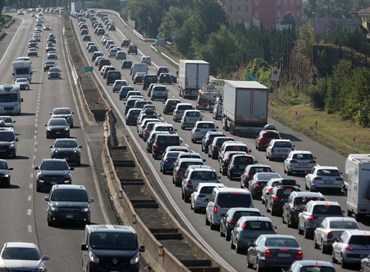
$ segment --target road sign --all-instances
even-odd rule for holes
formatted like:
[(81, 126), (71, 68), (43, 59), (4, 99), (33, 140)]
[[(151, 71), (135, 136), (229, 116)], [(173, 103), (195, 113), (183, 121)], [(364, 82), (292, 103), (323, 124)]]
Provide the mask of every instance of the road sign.
[(251, 73), (249, 74), (247, 74), (247, 76), (246, 80), (249, 81), (255, 81), (256, 76), (254, 75), (256, 74)]
[(93, 72), (93, 66), (85, 66), (84, 68), (84, 72)]
[(272, 81), (277, 82), (279, 81), (280, 71), (278, 68), (273, 68), (272, 70), (271, 79)]

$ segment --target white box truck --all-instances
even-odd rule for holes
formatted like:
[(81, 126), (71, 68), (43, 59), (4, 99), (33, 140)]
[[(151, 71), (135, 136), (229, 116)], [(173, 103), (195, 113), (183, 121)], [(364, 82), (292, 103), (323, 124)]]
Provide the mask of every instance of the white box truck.
[(347, 191), (347, 201), (346, 205), (348, 217), (349, 216), (355, 215), (357, 220), (361, 220), (365, 216), (370, 214), (370, 154), (349, 154), (345, 166), (345, 172), (347, 175), (348, 180)]
[(268, 105), (269, 89), (265, 86), (255, 81), (239, 81), (225, 80), (223, 96), (223, 104), (222, 125), (225, 130), (229, 130), (231, 134), (241, 134), (249, 136), (256, 136), (263, 127), (263, 126), (267, 124), (268, 114)]
[(31, 83), (32, 77), (32, 62), (27, 60), (18, 60), (13, 62), (13, 72), (12, 74), (15, 80), (18, 78), (27, 78), (29, 82), (30, 83)]
[(197, 98), (198, 94), (198, 90), (204, 85), (209, 82), (209, 63), (205, 61), (201, 60), (180, 60), (179, 69), (179, 95), (185, 98)]

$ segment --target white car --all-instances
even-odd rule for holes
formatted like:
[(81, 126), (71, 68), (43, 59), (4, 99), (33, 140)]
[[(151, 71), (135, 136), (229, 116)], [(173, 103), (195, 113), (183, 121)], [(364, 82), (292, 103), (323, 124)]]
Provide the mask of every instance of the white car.
[(27, 78), (17, 78), (14, 83), (15, 84), (19, 85), (21, 90), (28, 89), (26, 90), (30, 90), (30, 86), (29, 82)]
[(287, 173), (287, 175), (291, 175), (293, 173), (305, 173), (308, 171), (312, 171), (312, 167), (316, 166), (316, 159), (310, 151), (300, 151), (294, 150), (289, 153), (287, 157), (284, 161), (284, 173)]
[(334, 166), (315, 166), (310, 173), (305, 176), (305, 184), (306, 190), (314, 191), (320, 189), (333, 189), (342, 192), (344, 185), (344, 181), (338, 168)]
[(140, 63), (141, 62), (142, 63), (146, 63), (147, 65), (151, 65), (151, 58), (148, 56), (142, 56), (141, 59)]
[(208, 131), (216, 131), (217, 128), (214, 122), (210, 121), (197, 121), (191, 131), (191, 141), (194, 143), (198, 142), (196, 141), (201, 141), (205, 136)]
[(268, 146), (266, 148), (266, 159), (270, 160), (277, 159), (282, 159), (286, 158), (291, 151), (294, 150), (294, 146), (289, 139), (272, 139)]
[(128, 86), (128, 84), (126, 80), (116, 80), (113, 85), (113, 92), (115, 93), (120, 91), (123, 86)]
[(314, 242), (315, 248), (320, 248), (323, 253), (331, 252), (332, 245), (335, 240), (339, 239), (340, 235), (346, 230), (359, 229), (357, 222), (354, 218), (348, 217), (326, 217), (322, 222), (319, 227), (316, 228), (314, 232)]

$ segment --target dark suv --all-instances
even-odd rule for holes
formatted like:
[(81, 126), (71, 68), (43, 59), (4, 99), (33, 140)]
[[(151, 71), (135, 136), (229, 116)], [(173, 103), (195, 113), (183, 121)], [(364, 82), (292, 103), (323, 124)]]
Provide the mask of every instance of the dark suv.
[(139, 271), (139, 266), (140, 252), (145, 252), (145, 247), (138, 245), (137, 233), (131, 226), (109, 225), (86, 225), (83, 240), (81, 247), (82, 253), (82, 270), (86, 272), (101, 271), (131, 271), (129, 272)]
[(80, 185), (62, 185), (54, 185), (51, 190), (49, 196), (44, 197), (47, 202), (48, 200), (47, 218), (48, 226), (54, 225), (56, 221), (73, 222), (80, 222), (84, 224), (90, 224), (90, 204), (95, 200), (89, 199), (88, 194), (84, 186)]
[(136, 45), (132, 44), (131, 43), (128, 47), (127, 55), (128, 54), (136, 54), (136, 55), (138, 54), (138, 50)]
[(145, 74), (143, 81), (143, 85), (142, 89), (145, 90), (148, 88), (151, 83), (157, 83), (158, 81), (158, 79), (156, 75), (154, 74), (147, 74), (146, 76)]
[(281, 215), (283, 210), (283, 206), (287, 201), (290, 195), (293, 191), (300, 191), (300, 187), (299, 186), (289, 185), (279, 185), (274, 187), (271, 193), (267, 196), (266, 201), (266, 205), (267, 211), (271, 211), (271, 215)]
[(0, 130), (0, 156), (3, 155), (10, 157), (16, 157), (16, 152), (17, 154), (16, 147), (16, 143), (18, 140), (13, 129), (5, 127), (1, 127)]
[(153, 142), (152, 149), (152, 157), (156, 159), (161, 157), (168, 146), (178, 146), (182, 143), (181, 142), (179, 135), (175, 134), (157, 134)]

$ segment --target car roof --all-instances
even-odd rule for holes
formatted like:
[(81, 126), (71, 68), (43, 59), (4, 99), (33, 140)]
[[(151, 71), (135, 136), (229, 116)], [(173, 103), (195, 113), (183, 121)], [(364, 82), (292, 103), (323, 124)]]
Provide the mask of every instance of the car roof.
[(291, 235), (275, 234), (263, 234), (260, 236), (264, 236), (266, 238), (288, 238), (296, 240), (296, 238), (295, 237)]
[(86, 228), (92, 231), (97, 232), (101, 231), (102, 232), (124, 232), (136, 234), (136, 232), (131, 226), (115, 225), (86, 225)]
[(256, 167), (262, 167), (273, 168), (269, 165), (263, 164), (252, 164), (247, 166), (248, 169)]
[(29, 248), (33, 248), (37, 249), (38, 247), (34, 243), (22, 242), (6, 242), (5, 245), (7, 247), (14, 247)]
[(300, 191), (302, 192), (298, 191), (296, 191), (291, 193), (296, 195), (296, 197), (320, 197), (324, 198), (324, 195), (322, 193), (318, 192)]
[(257, 212), (261, 213), (259, 209), (258, 208), (254, 208), (240, 207), (233, 207), (235, 208), (231, 208), (227, 211), (230, 213), (233, 213), (241, 211), (244, 211)]
[(271, 142), (287, 142), (291, 143), (291, 140), (287, 139), (272, 139)]
[(357, 222), (354, 218), (350, 217), (326, 217), (325, 220), (328, 221), (349, 221), (354, 222), (358, 223)]
[(297, 264), (302, 267), (307, 266), (321, 266), (334, 267), (331, 263), (327, 261), (317, 260), (299, 260), (301, 261), (296, 261), (292, 264)]
[(272, 220), (269, 217), (261, 216), (242, 216), (238, 219), (241, 221), (258, 221), (271, 222), (272, 224)]
[(210, 166), (208, 165), (191, 165), (187, 168), (190, 169), (195, 172), (200, 171), (216, 172), (217, 171)]
[(234, 188), (228, 187), (224, 187), (222, 188), (218, 188), (218, 191), (221, 193), (245, 193), (250, 194), (250, 191), (248, 189), (244, 188)]
[(78, 141), (74, 138), (59, 138), (55, 139), (55, 142), (60, 141), (72, 141), (76, 142)]
[(308, 202), (313, 204), (311, 205), (333, 205), (340, 206), (340, 204), (338, 202), (334, 201), (320, 201), (312, 200)]
[(52, 111), (57, 110), (65, 109), (72, 110), (68, 107), (57, 107), (52, 109), (54, 110)]
[(51, 159), (43, 159), (42, 162), (53, 161), (64, 162), (68, 162), (64, 159), (60, 159), (55, 158)]
[(319, 169), (335, 170), (338, 170), (339, 171), (338, 167), (334, 166), (317, 166), (314, 168)]
[(223, 143), (225, 146), (229, 145), (239, 145), (246, 146), (248, 145), (240, 141), (226, 141)]
[(220, 188), (227, 187), (222, 183), (213, 183), (215, 182), (209, 183), (204, 183), (202, 182), (198, 184), (197, 189), (198, 190), (204, 187), (216, 187)]
[(82, 190), (86, 191), (86, 190), (85, 186), (81, 185), (73, 184), (55, 184), (54, 186), (53, 184), (52, 190), (56, 190), (54, 189), (61, 190), (65, 190), (69, 189)]
[(179, 164), (183, 162), (202, 162), (203, 164), (203, 160), (198, 158), (183, 158), (179, 159), (179, 163), (178, 161)]
[(311, 151), (303, 150), (294, 150), (290, 151), (292, 153), (297, 154), (295, 153), (302, 154), (312, 154), (312, 152)]

